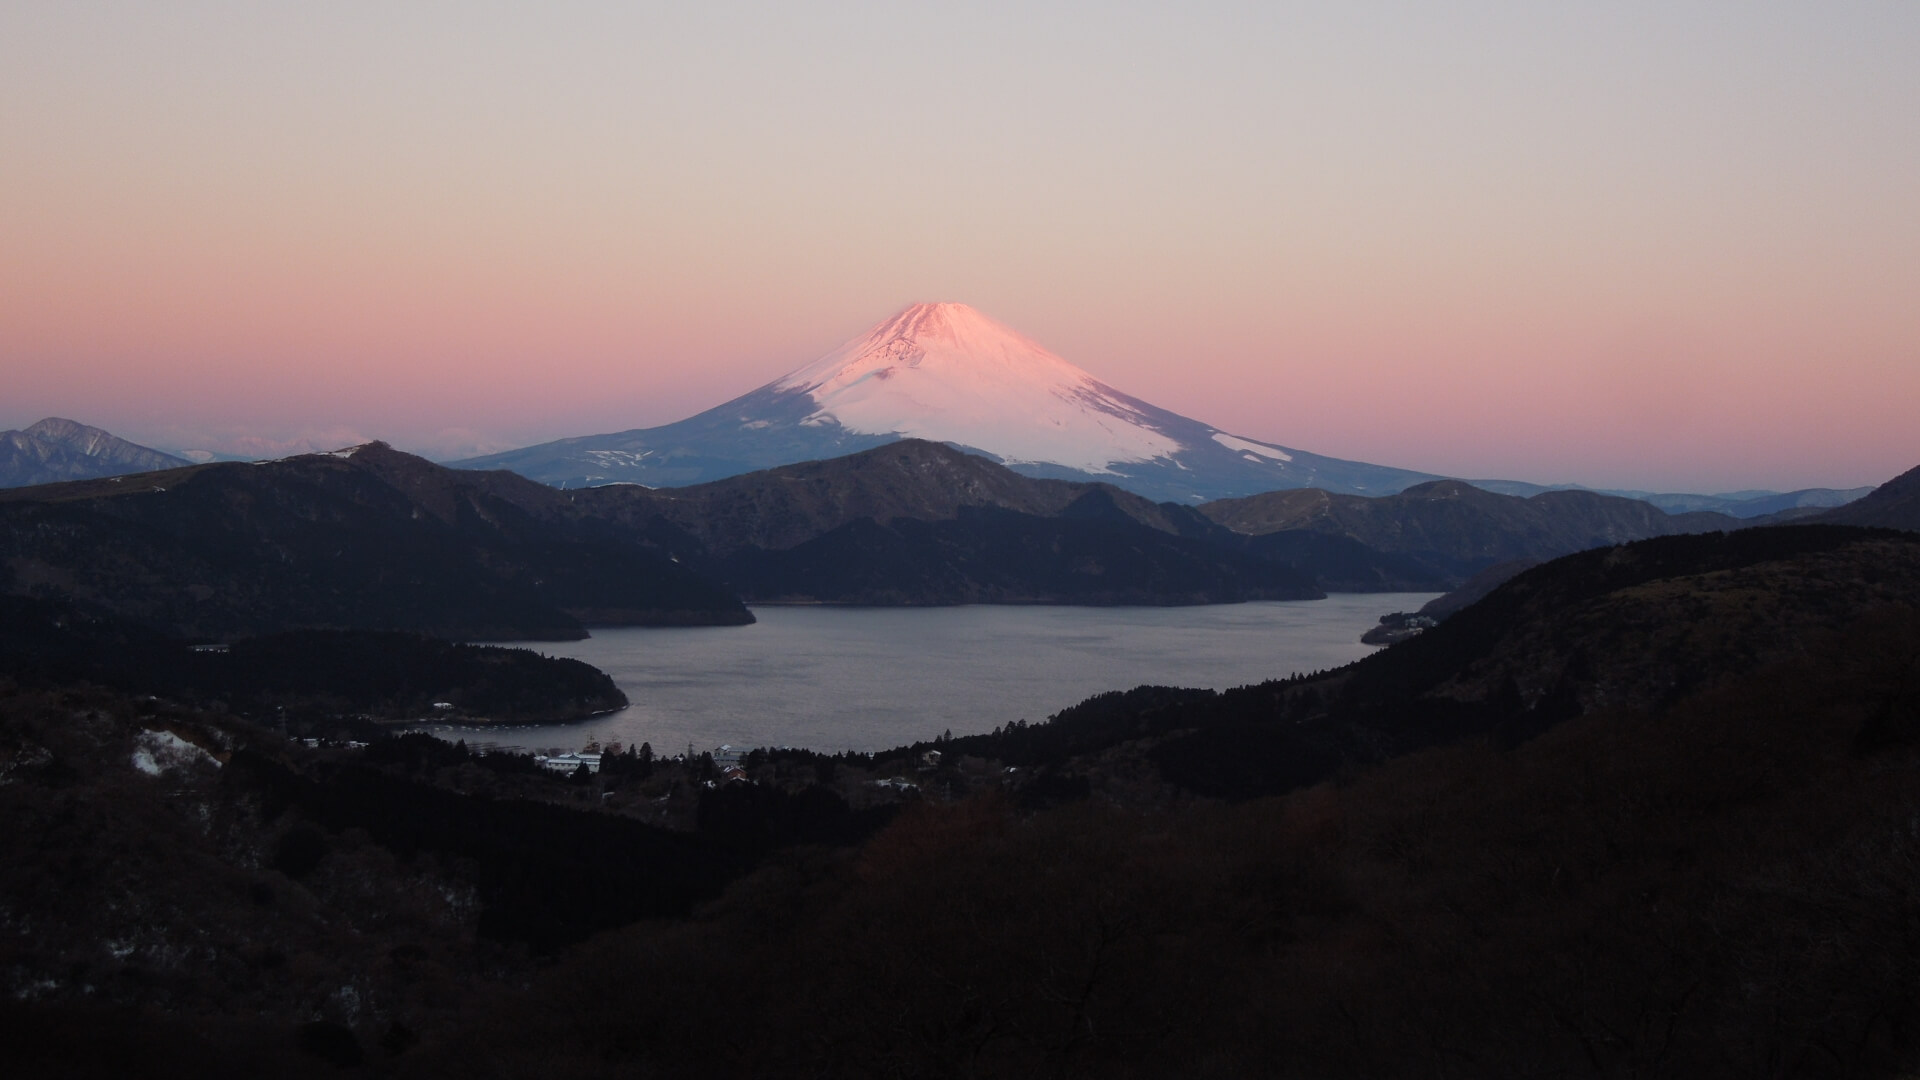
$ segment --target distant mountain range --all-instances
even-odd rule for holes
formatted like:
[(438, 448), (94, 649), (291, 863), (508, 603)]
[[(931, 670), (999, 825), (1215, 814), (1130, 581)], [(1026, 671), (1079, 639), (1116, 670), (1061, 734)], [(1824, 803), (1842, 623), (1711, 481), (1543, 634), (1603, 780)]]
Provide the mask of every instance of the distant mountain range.
[(1739, 521), (1719, 514), (1666, 515), (1647, 503), (1581, 491), (1505, 496), (1439, 480), (1376, 499), (1304, 489), (1194, 506), (1152, 501), (1112, 485), (1031, 477), (937, 442), (907, 439), (836, 459), (786, 466), (678, 489), (617, 485), (563, 492), (504, 471), (452, 470), (379, 445), (261, 464), (224, 463), (0, 492), (0, 591), (77, 603), (188, 637), (220, 639), (310, 627), (413, 630), (468, 640), (574, 637), (589, 625), (750, 622), (741, 601), (908, 605), (968, 603), (1171, 604), (1314, 598), (1327, 591), (1443, 591), (1496, 563), (1544, 558), (1647, 537), (1733, 528)]
[(1142, 401), (1111, 387), (1017, 332), (961, 303), (913, 304), (824, 356), (744, 396), (672, 425), (563, 440), (453, 463), (464, 468), (504, 468), (565, 489), (628, 481), (655, 487), (690, 485), (775, 466), (836, 457), (910, 437), (941, 442), (983, 455), (1027, 476), (1106, 482), (1155, 500), (1188, 503), (1297, 486), (1379, 496), (1439, 476), (1328, 457), (1233, 434)]
[(1916, 467), (1876, 488), (1857, 500), (1824, 512), (1807, 520), (1823, 523), (1879, 527), (1920, 531), (1920, 467)]
[(1423, 483), (1391, 496), (1368, 498), (1309, 489), (1272, 492), (1246, 498), (1213, 501), (1197, 508), (1205, 517), (1238, 532), (1260, 535), (1299, 530), (1348, 536), (1378, 551), (1410, 556), (1452, 578), (1464, 578), (1495, 564), (1515, 560), (1542, 560), (1591, 548), (1668, 535), (1730, 530), (1744, 523), (1726, 514), (1707, 512), (1668, 514), (1643, 501), (1578, 490), (1547, 491), (1525, 498), (1488, 492), (1460, 480)]
[(840, 458), (777, 468), (686, 488), (655, 490), (621, 484), (570, 493), (572, 512), (637, 532), (684, 564), (703, 570), (751, 600), (896, 604), (987, 602), (1117, 604), (1203, 603), (1255, 599), (1308, 599), (1322, 595), (1315, 567), (1264, 557), (1185, 507), (1155, 504), (1112, 486), (1025, 477), (984, 458), (922, 440), (906, 440)]
[(510, 474), (451, 471), (377, 443), (338, 455), (310, 455), (262, 464), (227, 463), (0, 492), (0, 592), (71, 602), (188, 638), (221, 640), (301, 628), (406, 630), (465, 640), (563, 639), (584, 637), (583, 624), (735, 624), (753, 621), (736, 597), (631, 540), (558, 513), (566, 495)]
[[(1375, 498), (1308, 487), (1203, 503), (1155, 502), (1116, 484), (1033, 476), (940, 442), (904, 438), (838, 458), (787, 465), (679, 488), (613, 484), (562, 492), (507, 471), (451, 470), (378, 444), (267, 463), (219, 463), (0, 492), (0, 591), (86, 603), (184, 636), (218, 638), (310, 627), (419, 630), (467, 640), (580, 636), (586, 625), (750, 622), (741, 601), (888, 604), (1000, 603), (1171, 604), (1314, 598), (1326, 591), (1445, 591), (1481, 574), (1475, 595), (1529, 564), (1581, 550), (1673, 534), (1723, 531), (1787, 518), (1743, 519), (1708, 511), (1667, 514), (1648, 502), (1571, 489), (1505, 496), (1459, 480), (1430, 480)], [(1792, 511), (1835, 522), (1915, 528), (1913, 473), (1842, 509)], [(152, 461), (117, 450), (106, 432), (50, 423), (35, 426), (80, 437), (118, 461)]]
[(1645, 501), (1671, 514), (1707, 511), (1747, 520), (1766, 518), (1778, 523), (1812, 516), (1826, 509), (1846, 504), (1874, 490), (1871, 486), (1849, 489), (1811, 488), (1785, 492), (1754, 490), (1712, 494), (1668, 493), (1629, 489), (1592, 488), (1575, 484), (1541, 485), (1515, 481), (1473, 480), (1472, 485), (1496, 493), (1529, 496), (1548, 491), (1584, 491)]
[(1750, 491), (1710, 495), (1699, 495), (1606, 489), (1603, 493), (1643, 500), (1673, 514), (1701, 511), (1717, 512), (1741, 519), (1810, 515), (1852, 502), (1875, 490), (1870, 486), (1850, 489), (1812, 488), (1788, 492)]
[(0, 489), (119, 475), (173, 468), (191, 464), (187, 460), (126, 441), (105, 431), (66, 419), (46, 418), (25, 429), (0, 432)]
[[(1778, 525), (1811, 524), (1853, 525), (1920, 532), (1920, 467), (1875, 488), (1858, 489), (1868, 494), (1824, 511), (1813, 500), (1763, 516), (1727, 517), (1716, 513), (1697, 511), (1672, 515), (1675, 532), (1703, 532)], [(1423, 605), (1417, 613), (1394, 613), (1381, 619), (1382, 626), (1363, 639), (1382, 645), (1404, 639), (1435, 620), (1443, 620), (1478, 602), (1504, 583), (1549, 558), (1551, 553), (1514, 543), (1517, 534), (1488, 536), (1489, 546), (1504, 549), (1510, 557), (1478, 571), (1451, 591)], [(1343, 512), (1321, 511), (1328, 520), (1338, 519), (1376, 527), (1384, 521), (1391, 535), (1373, 537), (1374, 542), (1391, 551), (1401, 535), (1423, 533), (1424, 522), (1407, 513), (1372, 515), (1369, 507), (1342, 507)], [(1275, 518), (1284, 518), (1287, 508), (1310, 509), (1314, 503), (1283, 492), (1253, 499), (1221, 502), (1207, 508), (1215, 514), (1253, 518), (1260, 507)], [(1777, 504), (1803, 492), (1758, 500)], [(1551, 494), (1560, 499), (1574, 492), (1556, 492)], [(1425, 622), (1410, 620), (1409, 615), (1424, 617)], [(1546, 500), (1544, 494), (1529, 502)], [(1812, 489), (1816, 493), (1832, 489)]]
[(1017, 528), (1027, 545), (1051, 548), (1056, 521), (1102, 521), (1108, 543), (1131, 550), (1178, 541), (1192, 557), (1241, 568), (1266, 562), (1283, 566), (1335, 591), (1444, 590), (1497, 563), (1550, 558), (1589, 548), (1660, 536), (1738, 528), (1743, 522), (1719, 513), (1668, 515), (1644, 502), (1582, 491), (1547, 492), (1528, 498), (1490, 493), (1459, 481), (1433, 481), (1394, 495), (1372, 498), (1305, 489), (1189, 506), (1151, 501), (1113, 485), (1033, 478), (939, 443), (906, 440), (840, 458), (775, 468), (690, 487), (657, 489), (618, 484), (571, 492), (570, 511), (643, 533), (651, 544), (739, 589), (748, 599), (836, 599), (886, 603), (881, 566), (919, 566), (907, 576), (928, 580), (963, 566), (998, 566), (995, 560), (962, 556), (985, 536), (962, 542), (958, 537), (976, 530)]

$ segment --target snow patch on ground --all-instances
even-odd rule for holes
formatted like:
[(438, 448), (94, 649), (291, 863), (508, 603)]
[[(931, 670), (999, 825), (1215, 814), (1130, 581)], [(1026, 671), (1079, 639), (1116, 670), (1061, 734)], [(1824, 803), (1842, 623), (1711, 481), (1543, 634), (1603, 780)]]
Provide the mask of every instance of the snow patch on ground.
[(654, 453), (650, 449), (638, 452), (617, 450), (588, 450), (583, 453), (601, 467), (636, 466)]
[(218, 767), (219, 762), (204, 750), (168, 731), (144, 730), (135, 739), (136, 748), (132, 757), (132, 766), (149, 776), (158, 776), (171, 769), (185, 767), (204, 760)]
[(1230, 450), (1242, 452), (1243, 456), (1253, 455), (1279, 461), (1292, 461), (1290, 453), (1271, 446), (1236, 437), (1216, 431), (1211, 437), (1215, 442)]

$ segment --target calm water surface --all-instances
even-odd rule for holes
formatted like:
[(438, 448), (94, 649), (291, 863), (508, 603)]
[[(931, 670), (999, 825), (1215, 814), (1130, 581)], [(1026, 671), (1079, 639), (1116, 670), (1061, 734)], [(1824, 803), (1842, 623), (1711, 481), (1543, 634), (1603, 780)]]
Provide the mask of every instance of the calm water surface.
[(942, 734), (978, 734), (1015, 720), (1037, 721), (1102, 691), (1156, 684), (1222, 689), (1344, 664), (1372, 652), (1357, 637), (1385, 612), (1416, 609), (1435, 594), (1336, 594), (1324, 600), (1167, 608), (979, 606), (948, 608), (754, 607), (759, 622), (749, 627), (597, 630), (584, 642), (524, 644), (543, 654), (578, 658), (608, 672), (633, 703), (626, 710), (573, 725), (500, 728), (437, 727), (442, 737), (526, 749), (578, 748), (589, 738), (651, 743), (657, 754), (707, 750), (722, 744), (875, 751)]

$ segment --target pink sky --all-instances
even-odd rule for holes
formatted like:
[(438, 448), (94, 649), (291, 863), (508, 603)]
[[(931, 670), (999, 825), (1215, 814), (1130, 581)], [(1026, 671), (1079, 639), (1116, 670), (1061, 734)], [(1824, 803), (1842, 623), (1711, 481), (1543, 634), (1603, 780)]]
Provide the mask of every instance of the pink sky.
[(75, 4), (18, 0), (0, 15), (0, 429), (63, 414), (163, 448), (256, 451), (380, 438), (439, 457), (674, 421), (798, 368), (909, 301), (959, 300), (981, 308), (1125, 392), (1238, 433), (1322, 453), (1442, 473), (1667, 490), (1860, 486), (1920, 463), (1920, 152), (1920, 5), (1708, 4), (1343, 6), (1313, 18), (1152, 5), (979, 5), (908, 16), (888, 6), (715, 4), (666, 14), (579, 4), (513, 16), (462, 4), (371, 5)]

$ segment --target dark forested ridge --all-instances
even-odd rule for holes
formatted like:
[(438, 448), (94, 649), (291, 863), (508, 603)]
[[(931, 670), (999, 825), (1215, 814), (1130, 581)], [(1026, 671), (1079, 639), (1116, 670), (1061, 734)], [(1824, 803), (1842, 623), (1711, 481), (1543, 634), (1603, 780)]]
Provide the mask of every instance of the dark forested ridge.
[(301, 734), (342, 730), (342, 722), (363, 735), (375, 725), (431, 719), (479, 723), (550, 723), (574, 720), (626, 706), (627, 699), (607, 675), (577, 660), (541, 656), (529, 650), (458, 644), (402, 632), (306, 630), (241, 639), (222, 650), (204, 650), (111, 615), (84, 612), (64, 603), (0, 595), (0, 674), (30, 686), (49, 687), (85, 683), (213, 706)]
[(1441, 591), (1503, 557), (1539, 558), (1628, 539), (1710, 527), (1713, 523), (1670, 517), (1642, 502), (1564, 491), (1519, 500), (1444, 481), (1381, 500), (1290, 491), (1197, 508), (1155, 503), (1105, 484), (1035, 479), (939, 444), (907, 440), (834, 460), (789, 466), (684, 489), (653, 491), (627, 485), (562, 493), (509, 473), (448, 470), (380, 445), (261, 464), (229, 463), (0, 493), (0, 591), (80, 601), (186, 636), (209, 640), (311, 626), (406, 630), (464, 639), (550, 639), (580, 636), (583, 626), (741, 623), (751, 619), (740, 600), (877, 604), (1028, 603), (1169, 604), (1312, 598), (1326, 591)]
[(1023, 549), (1056, 548), (1069, 530), (1084, 548), (1087, 528), (1062, 522), (1100, 520), (1107, 545), (1153, 553), (1158, 570), (1127, 587), (1137, 594), (1168, 586), (1162, 596), (1132, 602), (1165, 603), (1261, 594), (1239, 585), (1195, 586), (1208, 579), (1256, 582), (1267, 563), (1331, 591), (1410, 591), (1443, 589), (1504, 558), (1542, 558), (1635, 539), (1733, 526), (1735, 519), (1709, 514), (1672, 517), (1644, 502), (1581, 492), (1553, 492), (1527, 499), (1493, 494), (1456, 481), (1431, 482), (1391, 497), (1334, 496), (1310, 488), (1188, 507), (1155, 503), (1110, 485), (1030, 478), (977, 456), (935, 443), (906, 440), (840, 458), (776, 468), (685, 488), (650, 490), (628, 485), (573, 492), (572, 511), (618, 525), (727, 580), (750, 599), (802, 598), (883, 603), (940, 603), (994, 595), (1008, 601), (1099, 602), (1060, 599), (1076, 594), (1112, 595), (1114, 576), (1096, 583), (1067, 577), (1045, 560), (1017, 557), (984, 579), (977, 554), (1017, 532)]
[(0, 493), (0, 591), (80, 602), (186, 636), (212, 640), (304, 627), (408, 630), (464, 640), (551, 639), (581, 636), (583, 625), (677, 625), (752, 621), (740, 600), (907, 604), (999, 603), (1172, 604), (1318, 597), (1320, 576), (1341, 587), (1438, 588), (1445, 582), (1428, 569), (1338, 540), (1289, 545), (1237, 536), (1183, 507), (1156, 505), (1103, 485), (1033, 480), (945, 447), (909, 442), (845, 459), (668, 494), (628, 488), (559, 492), (511, 474), (447, 470), (377, 444), (339, 455), (316, 455), (257, 465), (233, 463)]
[(1574, 717), (1605, 709), (1655, 709), (1868, 625), (1882, 625), (1920, 607), (1920, 535), (1825, 526), (1784, 527), (1657, 539), (1569, 556), (1528, 570), (1433, 629), (1335, 672), (1216, 692), (1143, 690), (1094, 698), (1044, 724), (952, 740), (954, 750), (1055, 770), (1079, 763), (1097, 772), (1100, 755), (1125, 748), (1150, 760), (1155, 779), (1196, 794), (1237, 799), (1276, 794), (1426, 746), (1472, 737), (1520, 740)]
[(1920, 466), (1887, 482), (1856, 501), (1821, 513), (1815, 520), (1824, 523), (1893, 528), (1920, 532)]
[[(573, 492), (575, 511), (636, 531), (660, 548), (724, 581), (752, 601), (880, 604), (1033, 603), (1098, 604), (1183, 604), (1319, 597), (1316, 567), (1301, 559), (1272, 558), (1186, 508), (1152, 502), (1109, 485), (1029, 478), (975, 455), (919, 440), (905, 440), (843, 458), (783, 467), (688, 488), (653, 491), (627, 486)], [(1438, 587), (1430, 574), (1421, 584)]]
[(1644, 501), (1581, 491), (1548, 491), (1525, 498), (1488, 492), (1458, 479), (1422, 483), (1395, 495), (1371, 498), (1306, 489), (1280, 491), (1204, 504), (1197, 509), (1210, 519), (1239, 532), (1260, 535), (1297, 531), (1347, 537), (1378, 551), (1411, 559), (1458, 581), (1504, 560), (1551, 558), (1578, 551), (1660, 536), (1738, 528), (1739, 520), (1713, 512), (1671, 515)]
[(781, 551), (862, 519), (883, 523), (897, 519), (930, 521), (954, 519), (962, 507), (1002, 509), (1046, 518), (1058, 515), (1090, 492), (1101, 491), (1125, 517), (1164, 531), (1173, 531), (1163, 506), (1109, 485), (1033, 478), (1017, 474), (991, 460), (937, 443), (911, 439), (841, 457), (773, 468), (690, 487), (654, 489), (624, 484), (570, 492), (582, 512), (636, 526), (657, 518), (682, 531), (719, 558), (747, 548)]
[(1325, 596), (1311, 576), (1279, 562), (1151, 529), (1123, 516), (1076, 512), (1076, 503), (1059, 516), (1043, 517), (1002, 509), (961, 507), (952, 520), (893, 519), (884, 526), (864, 517), (785, 550), (745, 549), (715, 564), (716, 574), (750, 598), (773, 601), (818, 601), (869, 604), (1046, 603), (1069, 604), (1154, 604), (1316, 599)]
[[(1741, 527), (1768, 527), (1793, 524), (1833, 524), (1920, 531), (1920, 470), (1912, 470), (1876, 488), (1861, 489), (1867, 497), (1854, 499), (1834, 509), (1825, 511), (1816, 506), (1800, 506), (1784, 511), (1745, 518)], [(1426, 603), (1417, 614), (1423, 623), (1444, 619), (1481, 599), (1502, 583), (1541, 561), (1540, 557), (1521, 557), (1485, 568), (1443, 596)], [(1383, 618), (1378, 642), (1404, 639), (1415, 623), (1410, 617), (1415, 613), (1394, 613)], [(1683, 525), (1694, 520), (1696, 515), (1680, 514), (1675, 516)], [(1845, 494), (1822, 490), (1798, 493), (1802, 495)]]
[(298, 628), (392, 629), (470, 640), (564, 639), (584, 636), (583, 623), (621, 625), (739, 624), (752, 619), (737, 597), (616, 530), (565, 516), (564, 495), (513, 475), (451, 471), (375, 443), (344, 455), (312, 455), (261, 464), (223, 463), (154, 474), (0, 492), (0, 592), (77, 601), (184, 636), (212, 640)]

